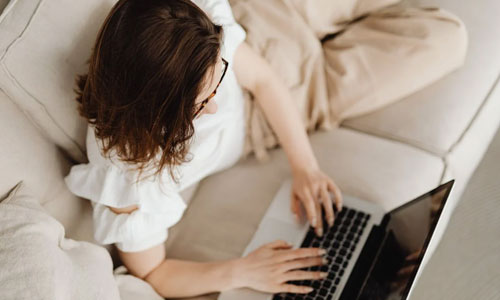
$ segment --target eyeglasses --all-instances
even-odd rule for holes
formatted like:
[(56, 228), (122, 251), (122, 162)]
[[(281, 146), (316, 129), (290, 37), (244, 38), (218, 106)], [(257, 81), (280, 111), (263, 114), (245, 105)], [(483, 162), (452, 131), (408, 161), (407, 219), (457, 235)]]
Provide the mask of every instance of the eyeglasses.
[(212, 98), (216, 95), (217, 89), (221, 83), (224, 77), (228, 67), (228, 63), (223, 57), (222, 59), (224, 67), (222, 75), (220, 80), (215, 89), (208, 98), (202, 101), (199, 108), (194, 115), (193, 119), (194, 117), (195, 119), (198, 115)]

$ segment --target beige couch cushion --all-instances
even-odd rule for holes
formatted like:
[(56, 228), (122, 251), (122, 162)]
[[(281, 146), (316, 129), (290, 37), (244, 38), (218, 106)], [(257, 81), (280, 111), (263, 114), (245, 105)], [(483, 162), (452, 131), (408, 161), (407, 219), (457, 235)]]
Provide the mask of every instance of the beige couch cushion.
[(89, 56), (100, 25), (116, 0), (59, 1), (55, 0), (48, 1), (38, 0), (26, 1), (12, 0), (1, 16), (0, 23), (0, 86), (9, 97), (14, 100), (37, 126), (55, 143), (64, 149), (74, 159), (81, 162), (86, 161), (84, 143), (87, 124), (77, 114), (74, 90), (75, 85), (74, 80), (76, 74), (85, 73), (87, 68), (86, 62)]
[(13, 185), (22, 180), (27, 184), (47, 211), (60, 222), (64, 225), (68, 237), (80, 240), (93, 241), (92, 234), (91, 211), (90, 203), (86, 200), (81, 199), (70, 193), (63, 181), (63, 176), (68, 173), (71, 163), (56, 146), (42, 137), (40, 133), (11, 100), (0, 90), (0, 190), (0, 197), (6, 194)]
[[(500, 38), (493, 28), (500, 28), (500, 19), (496, 16), (500, 10), (500, 1), (487, 1), (487, 5), (464, 5), (461, 1), (447, 0), (439, 0), (439, 6), (454, 12), (464, 21), (468, 32), (469, 40), (469, 47), (464, 67), (434, 84), (392, 105), (364, 116), (345, 121), (342, 125), (347, 127), (379, 136), (404, 142), (437, 154), (443, 155), (449, 152), (459, 140), (473, 120), (487, 98), (493, 86), (497, 82), (500, 71)], [(407, 1), (414, 5), (436, 6), (436, 0), (413, 0)]]
[(54, 144), (51, 143), (43, 138), (38, 131), (28, 120), (10, 99), (0, 90), (0, 167), (0, 195), (4, 195), (13, 186), (21, 180), (24, 180), (36, 194), (42, 204), (54, 199), (54, 197), (66, 188), (61, 178), (63, 174), (67, 173), (71, 165)]
[(1, 13), (9, 2), (11, 0), (0, 0), (0, 13)]
[(6, 198), (0, 203), (0, 256), (0, 288), (3, 299), (62, 299), (100, 299), (107, 300), (120, 299), (118, 289), (113, 276), (113, 266), (109, 254), (104, 248), (85, 242), (78, 242), (64, 237), (65, 232), (63, 226), (43, 210), (38, 201), (25, 187), (21, 181)]

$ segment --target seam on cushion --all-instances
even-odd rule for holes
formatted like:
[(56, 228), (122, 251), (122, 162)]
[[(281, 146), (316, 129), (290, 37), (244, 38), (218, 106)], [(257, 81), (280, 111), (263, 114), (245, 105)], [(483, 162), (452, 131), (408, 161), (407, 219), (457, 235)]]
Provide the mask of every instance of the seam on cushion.
[(443, 163), (443, 170), (439, 181), (438, 184), (439, 185), (445, 182), (443, 182), (443, 181), (446, 175), (446, 171), (447, 171), (449, 166), (447, 162), (446, 156), (442, 157), (441, 158), (441, 159)]
[(348, 128), (355, 131), (364, 132), (382, 138), (395, 141), (401, 142), (434, 155), (441, 157), (445, 157), (452, 152), (464, 137), (474, 122), (495, 89), (500, 81), (500, 72), (492, 85), (492, 86), (486, 95), (468, 124), (460, 135), (454, 143), (444, 152), (436, 150), (438, 149), (432, 149), (432, 147), (422, 145), (419, 141), (408, 138), (404, 138), (400, 136), (392, 134), (388, 132), (371, 128), (361, 125), (356, 126), (352, 126), (344, 124), (341, 124), (341, 127)]
[(6, 5), (1, 13), (0, 18), (0, 24), (6, 17), (6, 16), (10, 14), (10, 12), (15, 5), (18, 1), (19, 0), (11, 0), (7, 2), (7, 5)]
[(481, 112), (495, 90), (497, 88), (500, 81), (500, 72), (492, 85), (490, 89), (475, 113), (473, 117), (469, 123), (463, 131), (459, 137), (450, 147), (446, 154), (448, 154), (452, 152), (457, 146), (462, 141), (466, 134), (470, 129), (477, 118), (480, 112)]
[[(34, 101), (39, 106), (55, 125), (73, 145), (77, 148), (81, 155), (86, 156), (86, 152), (81, 149), (79, 145), (70, 137), (54, 119), (45, 106), (25, 88), (19, 83), (11, 73), (3, 61), (1, 63), (3, 67), (2, 69), (4, 70), (6, 75)], [(24, 113), (30, 114), (25, 111), (31, 109), (26, 109), (20, 106), (17, 101), (13, 101), (21, 110)], [(46, 136), (45, 129), (38, 124), (34, 124), (37, 128), (42, 129), (42, 133)], [(27, 116), (33, 123), (37, 123), (32, 116)], [(8, 96), (12, 99), (13, 97)], [(5, 89), (3, 89), (5, 94)]]
[(443, 152), (434, 150), (424, 146), (419, 142), (410, 138), (404, 138), (404, 139), (399, 136), (391, 134), (391, 133), (380, 130), (364, 127), (366, 126), (359, 126), (355, 127), (347, 125), (341, 124), (341, 127), (360, 132), (375, 136), (381, 138), (401, 143), (423, 151), (430, 154), (440, 157), (447, 154), (447, 152)]
[[(29, 28), (34, 17), (37, 13), (40, 7), (43, 0), (40, 0), (37, 5), (33, 13), (30, 17), (25, 27), (20, 33), (12, 42), (11, 44), (6, 47), (5, 51), (0, 59), (1, 60), (3, 60), (6, 56), (12, 46), (18, 42), (23, 36), (26, 30)], [(6, 13), (9, 14), (12, 9), (19, 1), (19, 0), (14, 3), (14, 4), (10, 6), (10, 10)], [(3, 21), (3, 20), (4, 19), (0, 20)]]
[(447, 158), (450, 153), (457, 147), (460, 142), (464, 137), (467, 132), (473, 124), (479, 114), (483, 109), (485, 104), (490, 98), (492, 94), (498, 86), (498, 85), (500, 81), (500, 72), (490, 90), (485, 97), (485, 98), (474, 115), (471, 121), (457, 140), (450, 148), (450, 149), (442, 159), (445, 166), (445, 170), (444, 168), (441, 178), (441, 182), (439, 183), (443, 183), (443, 181), (446, 175), (446, 171), (448, 170), (449, 166)]
[[(30, 26), (34, 18), (37, 14), (41, 6), (44, 1), (40, 0), (37, 5), (33, 13), (28, 21), (26, 26), (21, 32), (17, 38), (7, 47), (3, 55), (0, 59), (2, 62), (3, 68), (6, 73), (11, 80), (16, 83), (18, 87), (19, 87), (37, 103), (41, 106), (46, 114), (50, 119), (56, 126), (73, 145), (79, 150), (80, 154), (85, 156), (86, 152), (79, 146), (77, 142), (73, 140), (53, 117), (49, 112), (43, 103), (39, 100), (33, 95), (23, 86), (19, 83), (9, 70), (7, 66), (4, 62), (11, 48), (21, 40), (22, 40), (26, 31)], [(23, 113), (26, 109), (22, 109)], [(40, 126), (36, 126), (42, 129)]]

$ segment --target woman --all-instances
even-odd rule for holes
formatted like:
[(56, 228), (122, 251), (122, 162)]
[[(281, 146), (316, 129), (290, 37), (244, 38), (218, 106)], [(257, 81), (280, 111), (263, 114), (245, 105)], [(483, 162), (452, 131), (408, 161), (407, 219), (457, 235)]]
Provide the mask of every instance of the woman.
[[(79, 78), (78, 102), (80, 114), (88, 120), (87, 151), (89, 163), (74, 166), (65, 181), (74, 194), (92, 200), (96, 242), (117, 245), (120, 257), (130, 273), (146, 280), (164, 297), (184, 297), (241, 287), (274, 293), (284, 292), (307, 293), (312, 288), (290, 284), (286, 281), (324, 278), (325, 273), (304, 271), (299, 269), (323, 264), (322, 248), (294, 249), (284, 241), (276, 241), (262, 246), (245, 257), (222, 262), (204, 263), (165, 259), (164, 241), (167, 237), (167, 229), (179, 220), (186, 206), (178, 193), (208, 175), (228, 167), (238, 161), (242, 154), (245, 130), (242, 88), (249, 90), (264, 110), (288, 157), (293, 172), (292, 211), (300, 218), (300, 205), (304, 206), (310, 224), (322, 235), (322, 206), (329, 226), (334, 224), (333, 204), (341, 211), (342, 200), (340, 192), (332, 179), (322, 172), (313, 153), (296, 107), (290, 105), (291, 94), (265, 61), (244, 42), (246, 33), (235, 21), (227, 1), (151, 0), (120, 0), (112, 9), (99, 32), (90, 61), (88, 74)], [(336, 196), (330, 199), (329, 192)]]

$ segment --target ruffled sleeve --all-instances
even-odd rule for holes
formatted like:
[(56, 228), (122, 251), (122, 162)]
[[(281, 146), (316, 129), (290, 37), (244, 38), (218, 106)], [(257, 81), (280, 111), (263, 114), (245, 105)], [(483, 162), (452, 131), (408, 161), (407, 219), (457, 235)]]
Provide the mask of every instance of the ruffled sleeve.
[(231, 68), (234, 54), (237, 48), (246, 38), (246, 33), (240, 24), (238, 24), (234, 18), (231, 7), (228, 0), (190, 0), (208, 14), (214, 24), (222, 25), (224, 29), (222, 52), (222, 57), (228, 61)]
[[(185, 209), (186, 205), (174, 185), (162, 184), (159, 181), (147, 178), (135, 183), (135, 174), (101, 157), (97, 160), (96, 145), (92, 142), (93, 130), (90, 126), (87, 141), (87, 147), (89, 163), (76, 165), (71, 168), (70, 172), (65, 178), (65, 182), (71, 192), (78, 196), (91, 200), (93, 208), (94, 239), (101, 244), (115, 244), (121, 250), (125, 252), (134, 252), (144, 250), (163, 242), (168, 238), (167, 229), (179, 221)], [(131, 213), (117, 214), (110, 210), (108, 206), (118, 208), (126, 207), (136, 204), (139, 208)]]

